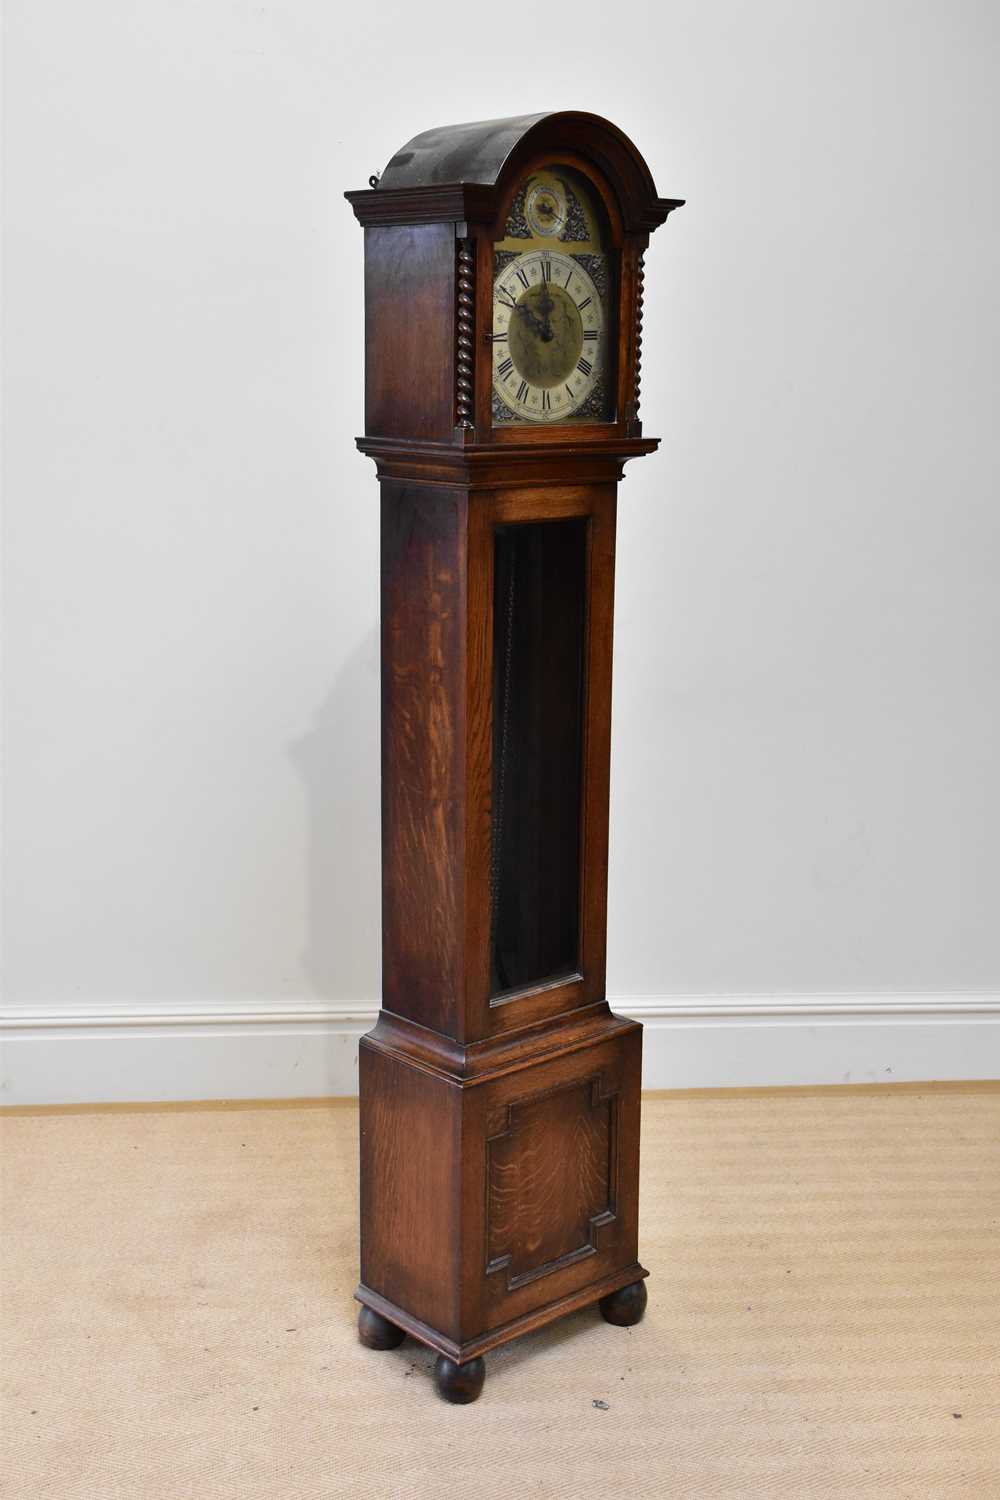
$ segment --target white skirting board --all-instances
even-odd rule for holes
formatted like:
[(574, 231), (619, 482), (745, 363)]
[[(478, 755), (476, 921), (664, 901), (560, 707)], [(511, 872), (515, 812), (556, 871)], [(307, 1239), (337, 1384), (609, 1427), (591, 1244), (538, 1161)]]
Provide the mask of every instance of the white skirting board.
[[(0, 1015), (0, 1105), (22, 1105), (347, 1096), (357, 1093), (357, 1039), (375, 1023), (375, 1004), (307, 1003), (300, 1005), (264, 1001), (234, 1005), (12, 1009)], [(613, 997), (612, 1008), (644, 1022), (644, 1088), (663, 1089), (982, 1079), (1000, 1078), (1000, 994), (943, 996), (725, 997)]]

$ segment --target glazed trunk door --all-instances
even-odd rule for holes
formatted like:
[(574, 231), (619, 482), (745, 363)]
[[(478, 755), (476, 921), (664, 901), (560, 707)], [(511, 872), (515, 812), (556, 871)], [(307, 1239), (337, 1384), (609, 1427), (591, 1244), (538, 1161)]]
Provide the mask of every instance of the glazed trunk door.
[(611, 662), (615, 515), (614, 486), (593, 485), (528, 493), (511, 490), (477, 498), (470, 507), (468, 680), (487, 685), (481, 696), (469, 689), (468, 933), (470, 1038), (504, 1032), (604, 999)]

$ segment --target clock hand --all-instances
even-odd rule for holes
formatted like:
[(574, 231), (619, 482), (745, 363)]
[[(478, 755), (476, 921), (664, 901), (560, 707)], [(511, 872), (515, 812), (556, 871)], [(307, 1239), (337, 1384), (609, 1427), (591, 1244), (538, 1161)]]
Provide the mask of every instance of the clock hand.
[(538, 307), (542, 315), (541, 319), (529, 308), (522, 304), (518, 304), (518, 308), (529, 321), (533, 329), (542, 342), (551, 342), (554, 337), (551, 321), (551, 315), (555, 307), (554, 299), (544, 286), (542, 292), (537, 302)]
[(533, 329), (541, 338), (545, 339), (545, 326), (527, 306), (519, 303), (514, 310), (518, 313), (531, 325)]
[(543, 342), (551, 342), (554, 336), (551, 324), (551, 315), (555, 305), (551, 296), (546, 287), (539, 301), (539, 305), (544, 317), (544, 323), (540, 330), (540, 336)]

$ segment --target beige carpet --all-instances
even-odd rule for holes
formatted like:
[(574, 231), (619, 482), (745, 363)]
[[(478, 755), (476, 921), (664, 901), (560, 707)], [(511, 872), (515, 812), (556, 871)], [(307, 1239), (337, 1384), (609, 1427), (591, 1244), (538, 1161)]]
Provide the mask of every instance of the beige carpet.
[(5, 1461), (0, 1481), (11, 1500), (284, 1500), (334, 1497), (747, 1496), (1000, 1497), (1000, 1092), (927, 1090), (649, 1098), (644, 1111), (642, 1256), (651, 1273), (647, 1320), (632, 1331), (607, 1327), (591, 1309), (488, 1357), (486, 1391), (476, 1406), (451, 1408), (434, 1395), (430, 1354), (409, 1341), (393, 1353), (369, 1353), (355, 1342), (356, 1114), (352, 1105), (23, 1115), (3, 1119)]

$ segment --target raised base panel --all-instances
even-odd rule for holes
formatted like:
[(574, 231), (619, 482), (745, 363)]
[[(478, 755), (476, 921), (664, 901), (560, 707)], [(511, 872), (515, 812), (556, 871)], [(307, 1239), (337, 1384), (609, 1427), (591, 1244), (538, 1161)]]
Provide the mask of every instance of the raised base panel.
[(361, 1128), (362, 1283), (358, 1299), (387, 1320), (460, 1363), (579, 1306), (642, 1279), (637, 1242), (641, 1027), (620, 1022), (617, 1030), (576, 1049), (468, 1080), (457, 1080), (366, 1040), (361, 1045)]

